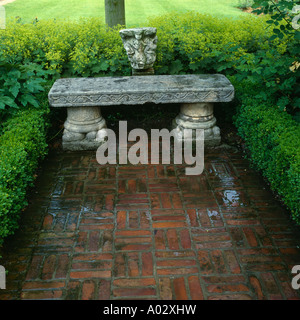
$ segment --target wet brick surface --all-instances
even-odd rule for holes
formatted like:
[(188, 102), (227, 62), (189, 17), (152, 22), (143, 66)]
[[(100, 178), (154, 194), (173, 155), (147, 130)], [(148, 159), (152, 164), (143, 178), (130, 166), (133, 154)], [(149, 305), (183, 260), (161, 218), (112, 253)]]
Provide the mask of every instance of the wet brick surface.
[(253, 171), (239, 153), (232, 149), (218, 148), (205, 153), (205, 171), (200, 176), (186, 176), (182, 165), (98, 165), (94, 152), (50, 154), (44, 163), (28, 207), (22, 214), (21, 226), (14, 236), (7, 239), (1, 251), (2, 257), (0, 263), (8, 270), (6, 290), (0, 290), (0, 300), (23, 299), (59, 299), (68, 300), (109, 299), (208, 300), (227, 299), (278, 300), (299, 299), (299, 292), (291, 287), (291, 268), (300, 263), (300, 232), (266, 186), (259, 174)]

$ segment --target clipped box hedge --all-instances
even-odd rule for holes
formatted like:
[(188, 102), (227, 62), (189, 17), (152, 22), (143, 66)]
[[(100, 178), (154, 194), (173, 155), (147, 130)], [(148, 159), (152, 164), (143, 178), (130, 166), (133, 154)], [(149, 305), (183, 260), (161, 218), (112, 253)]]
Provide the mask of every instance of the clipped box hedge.
[(241, 137), (245, 140), (246, 145), (250, 153), (250, 158), (255, 168), (259, 170), (270, 183), (271, 188), (278, 193), (287, 207), (291, 210), (292, 218), (300, 225), (300, 128), (299, 124), (288, 114), (271, 105), (261, 105), (259, 99), (244, 99), (243, 104), (238, 113), (235, 120), (235, 124)]
[(46, 136), (47, 126), (46, 115), (49, 109), (40, 109), (30, 108), (30, 109), (18, 111), (15, 116), (6, 121), (3, 133), (0, 137), (0, 245), (4, 238), (13, 233), (18, 226), (19, 217), (22, 210), (27, 204), (26, 197), (26, 193), (29, 186), (31, 186), (34, 179), (34, 173), (38, 166), (39, 160), (43, 158), (47, 151)]

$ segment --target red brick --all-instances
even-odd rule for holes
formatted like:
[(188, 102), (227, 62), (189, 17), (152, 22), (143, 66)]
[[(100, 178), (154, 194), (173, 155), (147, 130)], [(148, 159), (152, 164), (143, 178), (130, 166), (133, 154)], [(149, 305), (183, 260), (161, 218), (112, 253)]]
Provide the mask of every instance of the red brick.
[(195, 260), (187, 259), (169, 259), (165, 260), (157, 260), (156, 265), (159, 267), (170, 266), (168, 267), (185, 266), (194, 266), (196, 265), (196, 261)]
[(259, 300), (265, 300), (266, 298), (263, 293), (263, 291), (260, 282), (256, 276), (250, 276), (249, 279), (249, 281), (254, 290), (255, 294), (256, 294), (256, 298)]
[(136, 180), (131, 179), (129, 180), (128, 181), (128, 193), (136, 193)]
[(198, 258), (200, 265), (200, 269), (202, 274), (208, 274), (213, 273), (213, 266), (210, 259), (208, 251), (198, 251)]
[(202, 243), (205, 242), (218, 242), (229, 241), (231, 240), (229, 235), (226, 233), (222, 234), (204, 234), (196, 236), (193, 237), (193, 240), (198, 242), (198, 241)]
[(153, 222), (152, 225), (153, 228), (176, 228), (185, 227), (187, 226), (186, 222), (175, 221), (171, 221), (169, 222)]
[(119, 195), (125, 193), (126, 191), (126, 180), (119, 180), (118, 183), (118, 193)]
[(112, 223), (108, 224), (80, 224), (79, 229), (80, 230), (86, 231), (93, 230), (105, 230), (110, 229), (112, 230), (114, 228), (114, 224)]
[(104, 253), (85, 253), (81, 254), (77, 254), (73, 256), (73, 260), (81, 261), (102, 260), (110, 260), (113, 258), (112, 254)]
[(184, 278), (177, 278), (173, 280), (174, 289), (175, 295), (176, 300), (188, 300), (188, 298), (186, 290)]
[(39, 278), (39, 277), (41, 270), (40, 270), (43, 260), (43, 256), (38, 255), (34, 255), (36, 256), (33, 256), (31, 264), (28, 272), (27, 273), (26, 279), (29, 280), (33, 280)]
[(197, 222), (197, 217), (196, 210), (194, 209), (189, 209), (188, 208), (187, 213), (189, 217), (190, 221), (192, 227), (198, 227), (199, 225), (198, 220)]
[(170, 194), (166, 193), (161, 193), (160, 195), (162, 208), (169, 209), (167, 208), (172, 208), (172, 202), (171, 204)]
[(123, 245), (123, 244), (115, 249), (118, 249), (116, 250), (129, 251), (137, 251), (150, 250), (152, 246), (152, 244), (133, 244)]
[(216, 293), (233, 292), (242, 292), (249, 291), (249, 288), (243, 284), (216, 284), (218, 285), (213, 285), (207, 286), (206, 290), (211, 293)]
[(48, 230), (52, 228), (53, 218), (53, 216), (49, 214), (45, 216), (43, 223), (43, 229)]
[(187, 267), (185, 268), (170, 268), (158, 269), (157, 272), (158, 275), (178, 275), (189, 274), (193, 274), (198, 273), (198, 269), (194, 267), (194, 268)]
[(173, 297), (171, 285), (171, 281), (170, 278), (160, 278), (159, 281), (159, 285), (160, 299), (163, 300), (172, 300)]
[(155, 230), (155, 246), (157, 250), (162, 250), (166, 249), (166, 242), (164, 238), (164, 230)]
[(98, 251), (99, 247), (100, 233), (99, 231), (93, 231), (89, 233), (88, 247), (88, 251), (90, 252), (94, 251)]
[(230, 272), (236, 274), (237, 274), (241, 273), (241, 269), (238, 262), (235, 254), (233, 250), (225, 250), (223, 251), (226, 263), (229, 268)]
[(141, 212), (140, 217), (140, 228), (142, 229), (149, 228), (150, 226), (150, 213), (148, 212)]
[(272, 263), (264, 263), (260, 264), (248, 264), (244, 266), (244, 269), (248, 271), (256, 272), (271, 271), (284, 270), (285, 268), (286, 267), (282, 264)]
[(222, 252), (221, 250), (213, 250), (211, 253), (211, 259), (214, 266), (216, 272), (219, 273), (225, 273), (227, 272), (225, 262), (223, 257)]
[(249, 246), (254, 247), (258, 246), (258, 243), (254, 233), (252, 229), (248, 227), (244, 227), (246, 228), (243, 228), (243, 231), (246, 237), (247, 241), (249, 245)]
[(241, 264), (242, 263), (256, 263), (273, 262), (280, 262), (282, 261), (281, 257), (277, 256), (263, 256), (265, 255), (257, 256), (259, 255), (255, 256), (248, 255), (250, 256), (244, 256), (240, 257)]
[(105, 208), (108, 210), (113, 210), (114, 208), (114, 204), (115, 196), (113, 194), (109, 194), (105, 196)]
[(131, 211), (128, 213), (129, 219), (129, 228), (135, 229), (139, 228), (139, 223), (138, 219), (139, 221), (138, 212), (136, 211)]
[(153, 275), (153, 262), (152, 253), (150, 252), (145, 252), (147, 253), (142, 253), (142, 276), (149, 276)]
[(65, 285), (65, 281), (26, 281), (23, 286), (22, 289), (25, 290), (31, 290), (35, 289), (37, 290), (54, 289), (63, 288)]
[(269, 297), (273, 295), (274, 297), (278, 297), (282, 299), (281, 293), (273, 276), (271, 272), (265, 273), (265, 272), (260, 274), (261, 280), (264, 286)]
[(190, 294), (192, 300), (203, 300), (204, 298), (202, 290), (198, 276), (192, 276), (188, 277), (188, 282), (189, 286)]
[(110, 229), (109, 231), (106, 231), (102, 232), (101, 241), (101, 242), (100, 246), (103, 253), (110, 252), (112, 252), (114, 248), (113, 247), (113, 233)]
[(246, 281), (245, 277), (241, 275), (232, 275), (222, 274), (224, 275), (219, 274), (221, 275), (216, 275), (214, 276), (210, 275), (206, 275), (201, 277), (202, 281), (206, 284), (222, 284), (241, 283), (245, 283)]
[(238, 226), (247, 225), (259, 225), (260, 222), (257, 220), (253, 219), (253, 220), (242, 219), (240, 220), (226, 220), (226, 223), (229, 225), (233, 225), (234, 227), (234, 225)]
[(176, 230), (172, 229), (171, 230), (167, 230), (166, 235), (167, 235), (168, 245), (171, 250), (174, 250), (179, 249), (179, 244)]
[(203, 227), (212, 227), (211, 222), (207, 213), (207, 210), (200, 209), (199, 211), (198, 209), (198, 213), (200, 224)]
[(87, 239), (88, 233), (86, 232), (79, 232), (78, 237), (78, 238), (75, 248), (75, 252), (83, 252), (85, 249), (87, 243)]
[(126, 288), (133, 287), (140, 287), (155, 286), (156, 282), (154, 278), (129, 278), (124, 279), (116, 279), (113, 281), (113, 285), (117, 287), (128, 287)]
[(157, 251), (155, 254), (157, 258), (178, 258), (191, 257), (195, 257), (195, 255), (194, 251), (190, 250), (178, 250), (174, 251)]
[(147, 296), (152, 296), (156, 295), (156, 290), (152, 288), (127, 288), (129, 289), (117, 288), (119, 289), (114, 289), (113, 292), (114, 297), (131, 297), (136, 296), (140, 298), (140, 297)]
[(208, 297), (208, 300), (252, 300), (251, 296), (247, 294), (230, 294), (220, 295), (221, 294), (214, 296), (213, 295)]
[(232, 247), (232, 243), (229, 239), (228, 241), (209, 242), (204, 242), (196, 243), (195, 246), (196, 249), (206, 249), (223, 248), (230, 248)]
[(145, 243), (149, 243), (153, 240), (152, 239), (151, 237), (130, 237), (126, 238), (116, 238), (115, 241), (116, 244), (130, 244)]
[(99, 282), (98, 288), (99, 292), (99, 300), (109, 300), (110, 298), (111, 289), (110, 282), (109, 280), (105, 280), (101, 279)]
[(191, 245), (191, 240), (189, 232), (186, 228), (185, 230), (180, 230), (180, 236), (182, 248), (187, 249), (191, 249), (192, 243)]
[(126, 266), (125, 257), (127, 257), (123, 254), (116, 254), (115, 258), (114, 271), (114, 275), (117, 277), (121, 277), (126, 275)]
[(116, 231), (115, 234), (117, 236), (147, 236), (152, 235), (151, 232), (152, 231), (142, 230), (125, 230), (123, 231)]
[(66, 254), (61, 254), (63, 255), (59, 255), (58, 260), (58, 264), (56, 270), (55, 278), (58, 279), (62, 278), (66, 278), (66, 277), (68, 273), (69, 263), (69, 256)]
[(72, 266), (71, 265), (72, 270), (108, 270), (112, 268), (112, 261), (90, 260), (92, 261), (76, 262), (73, 261)]
[(178, 193), (175, 193), (171, 194), (171, 199), (173, 206), (174, 209), (179, 209), (183, 207), (183, 205), (179, 194)]
[(107, 270), (103, 271), (73, 271), (70, 273), (70, 277), (71, 279), (75, 279), (100, 278), (107, 278), (111, 277), (111, 271)]
[(58, 299), (62, 297), (62, 291), (60, 290), (47, 290), (43, 291), (23, 291), (21, 294), (21, 299), (32, 300), (54, 299)]
[(136, 253), (135, 255), (131, 253), (131, 254), (127, 255), (129, 256), (128, 261), (128, 275), (131, 277), (135, 277), (139, 276), (139, 271), (138, 256)]
[(44, 280), (48, 280), (52, 278), (54, 274), (55, 271), (56, 257), (55, 255), (51, 255), (47, 257), (46, 258), (44, 262), (42, 273), (42, 279)]
[(82, 287), (82, 295), (81, 300), (92, 300), (94, 299), (95, 291), (95, 286), (94, 282), (90, 281), (84, 281)]

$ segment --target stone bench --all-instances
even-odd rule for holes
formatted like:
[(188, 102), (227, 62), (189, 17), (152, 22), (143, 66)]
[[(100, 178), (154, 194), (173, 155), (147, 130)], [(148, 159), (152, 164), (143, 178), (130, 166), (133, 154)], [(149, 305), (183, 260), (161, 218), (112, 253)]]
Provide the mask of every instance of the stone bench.
[(204, 129), (205, 145), (214, 146), (220, 143), (220, 131), (216, 124), (216, 119), (213, 114), (213, 103), (228, 102), (234, 98), (234, 87), (224, 75), (214, 74), (212, 75), (161, 75), (118, 77), (80, 78), (70, 78), (60, 79), (55, 82), (48, 95), (50, 106), (67, 108), (67, 119), (64, 124), (63, 145), (63, 150), (96, 150), (103, 141), (103, 128), (107, 127), (105, 120), (101, 115), (100, 107), (106, 107), (120, 105), (142, 105), (146, 103), (163, 104), (181, 104), (180, 114), (173, 120), (173, 127), (177, 129), (180, 137), (184, 128), (195, 129)]

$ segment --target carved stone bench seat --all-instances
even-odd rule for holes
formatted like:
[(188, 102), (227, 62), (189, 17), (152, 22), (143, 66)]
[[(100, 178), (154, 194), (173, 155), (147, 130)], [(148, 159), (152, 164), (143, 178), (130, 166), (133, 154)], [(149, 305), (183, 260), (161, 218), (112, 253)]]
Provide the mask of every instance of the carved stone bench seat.
[(116, 77), (82, 78), (72, 78), (60, 79), (55, 82), (48, 95), (50, 107), (63, 107), (67, 108), (68, 115), (64, 125), (63, 146), (64, 150), (95, 150), (104, 140), (102, 128), (106, 128), (106, 123), (101, 114), (100, 108), (119, 105), (142, 105), (147, 103), (162, 104), (181, 104), (180, 114), (174, 119), (173, 124), (178, 132), (178, 137), (182, 136), (183, 129), (204, 129), (205, 145), (215, 146), (220, 143), (220, 131), (216, 124), (216, 119), (213, 114), (213, 103), (228, 102), (234, 98), (234, 88), (228, 79), (223, 75), (218, 74), (208, 75), (163, 75)]

